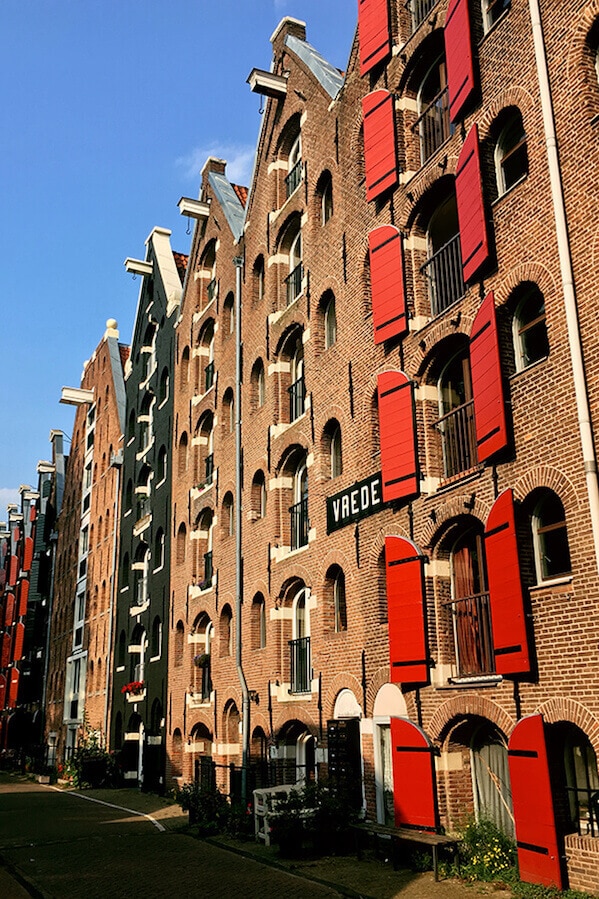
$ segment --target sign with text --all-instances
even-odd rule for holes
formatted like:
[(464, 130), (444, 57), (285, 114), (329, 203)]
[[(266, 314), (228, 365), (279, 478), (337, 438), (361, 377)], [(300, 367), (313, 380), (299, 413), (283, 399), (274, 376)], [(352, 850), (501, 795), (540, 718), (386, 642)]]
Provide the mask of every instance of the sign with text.
[(327, 498), (327, 533), (329, 534), (345, 526), (358, 521), (375, 513), (384, 507), (382, 496), (382, 476), (379, 472), (332, 496)]

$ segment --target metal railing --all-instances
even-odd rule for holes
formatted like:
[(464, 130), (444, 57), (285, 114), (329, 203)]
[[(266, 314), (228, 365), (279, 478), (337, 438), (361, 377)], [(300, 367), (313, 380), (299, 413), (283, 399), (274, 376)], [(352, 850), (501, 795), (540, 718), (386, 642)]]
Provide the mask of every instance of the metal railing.
[(307, 496), (297, 503), (291, 506), (289, 510), (290, 514), (291, 538), (291, 549), (294, 550), (307, 545), (308, 543), (309, 522), (308, 517), (308, 499)]
[(456, 647), (456, 658), (459, 677), (463, 676), (489, 674), (494, 672), (494, 662), (489, 593), (482, 593), (452, 601), (452, 609)]
[(473, 468), (478, 463), (473, 399), (443, 415), (436, 425), (441, 434), (443, 449), (444, 471), (447, 478)]
[(286, 192), (286, 197), (289, 198), (295, 191), (301, 182), (303, 174), (301, 158), (293, 167), (285, 178)]
[(421, 268), (421, 272), (427, 280), (431, 305), (432, 316), (437, 316), (465, 293), (459, 233), (435, 253)]
[(421, 164), (423, 165), (453, 133), (455, 127), (450, 123), (449, 110), (448, 88), (444, 87), (426, 107), (412, 127), (412, 131), (420, 136)]
[(303, 272), (303, 266), (301, 261), (290, 273), (285, 279), (287, 290), (287, 306), (289, 306), (300, 294), (302, 290)]
[(437, 0), (407, 0), (404, 7), (410, 12), (412, 21), (412, 31), (415, 31), (428, 15), (436, 4)]
[(300, 377), (288, 388), (289, 398), (289, 419), (291, 423), (304, 414), (305, 408), (305, 385), (304, 378)]
[(214, 472), (214, 454), (210, 453), (205, 460), (205, 484), (211, 484), (213, 480)]
[(205, 393), (213, 386), (214, 382), (214, 374), (215, 372), (214, 361), (212, 361), (204, 368), (205, 380)]
[(289, 641), (290, 657), (290, 693), (303, 693), (310, 692), (311, 686), (311, 666), (310, 637), (305, 637)]

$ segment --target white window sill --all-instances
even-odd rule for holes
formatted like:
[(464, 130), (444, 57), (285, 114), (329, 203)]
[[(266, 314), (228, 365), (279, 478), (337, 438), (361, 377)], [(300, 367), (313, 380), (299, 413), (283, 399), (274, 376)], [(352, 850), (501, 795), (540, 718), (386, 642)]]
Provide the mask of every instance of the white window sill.
[(573, 582), (573, 575), (564, 575), (564, 576), (539, 582), (529, 588), (531, 592), (541, 591), (546, 589), (569, 584)]

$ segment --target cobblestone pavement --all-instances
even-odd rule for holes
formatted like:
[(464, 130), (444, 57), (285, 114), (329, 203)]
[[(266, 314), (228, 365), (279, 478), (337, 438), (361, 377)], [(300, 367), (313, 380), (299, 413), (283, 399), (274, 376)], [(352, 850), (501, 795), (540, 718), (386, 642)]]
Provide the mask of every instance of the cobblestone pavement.
[[(186, 821), (179, 807), (157, 797), (132, 791), (88, 791), (78, 795), (29, 782), (22, 778), (0, 775), (0, 898), (21, 899), (31, 895), (42, 899), (127, 899), (178, 896), (221, 899), (259, 899), (346, 896), (374, 899), (475, 899), (481, 891), (452, 880), (435, 884), (431, 876), (393, 871), (389, 865), (375, 859), (333, 858), (290, 864), (276, 862), (276, 853), (255, 844), (221, 840), (219, 845), (180, 832)], [(506, 899), (510, 894), (493, 892), (495, 899)]]

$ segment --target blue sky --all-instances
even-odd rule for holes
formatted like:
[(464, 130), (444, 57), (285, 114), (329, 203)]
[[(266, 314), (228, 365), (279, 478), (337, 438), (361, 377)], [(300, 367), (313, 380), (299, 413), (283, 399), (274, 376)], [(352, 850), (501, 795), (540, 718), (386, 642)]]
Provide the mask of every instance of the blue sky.
[(130, 341), (139, 284), (123, 271), (124, 257), (144, 258), (146, 238), (155, 225), (172, 229), (172, 249), (188, 253), (190, 240), (176, 206), (180, 196), (198, 196), (199, 171), (209, 154), (227, 159), (230, 180), (248, 184), (259, 125), (260, 98), (252, 94), (245, 80), (253, 67), (269, 68), (271, 60), (270, 36), (283, 16), (290, 15), (307, 22), (307, 40), (338, 68), (346, 68), (357, 19), (357, 0), (77, 0), (2, 0), (0, 7), (0, 84), (3, 125), (0, 177), (0, 360), (4, 378), (0, 402), (0, 519), (22, 483), (37, 485), (36, 462), (50, 457), (49, 431), (57, 427), (71, 434), (73, 409), (58, 404), (62, 385), (79, 386), (83, 363), (101, 339), (107, 318), (117, 318), (122, 342)]

